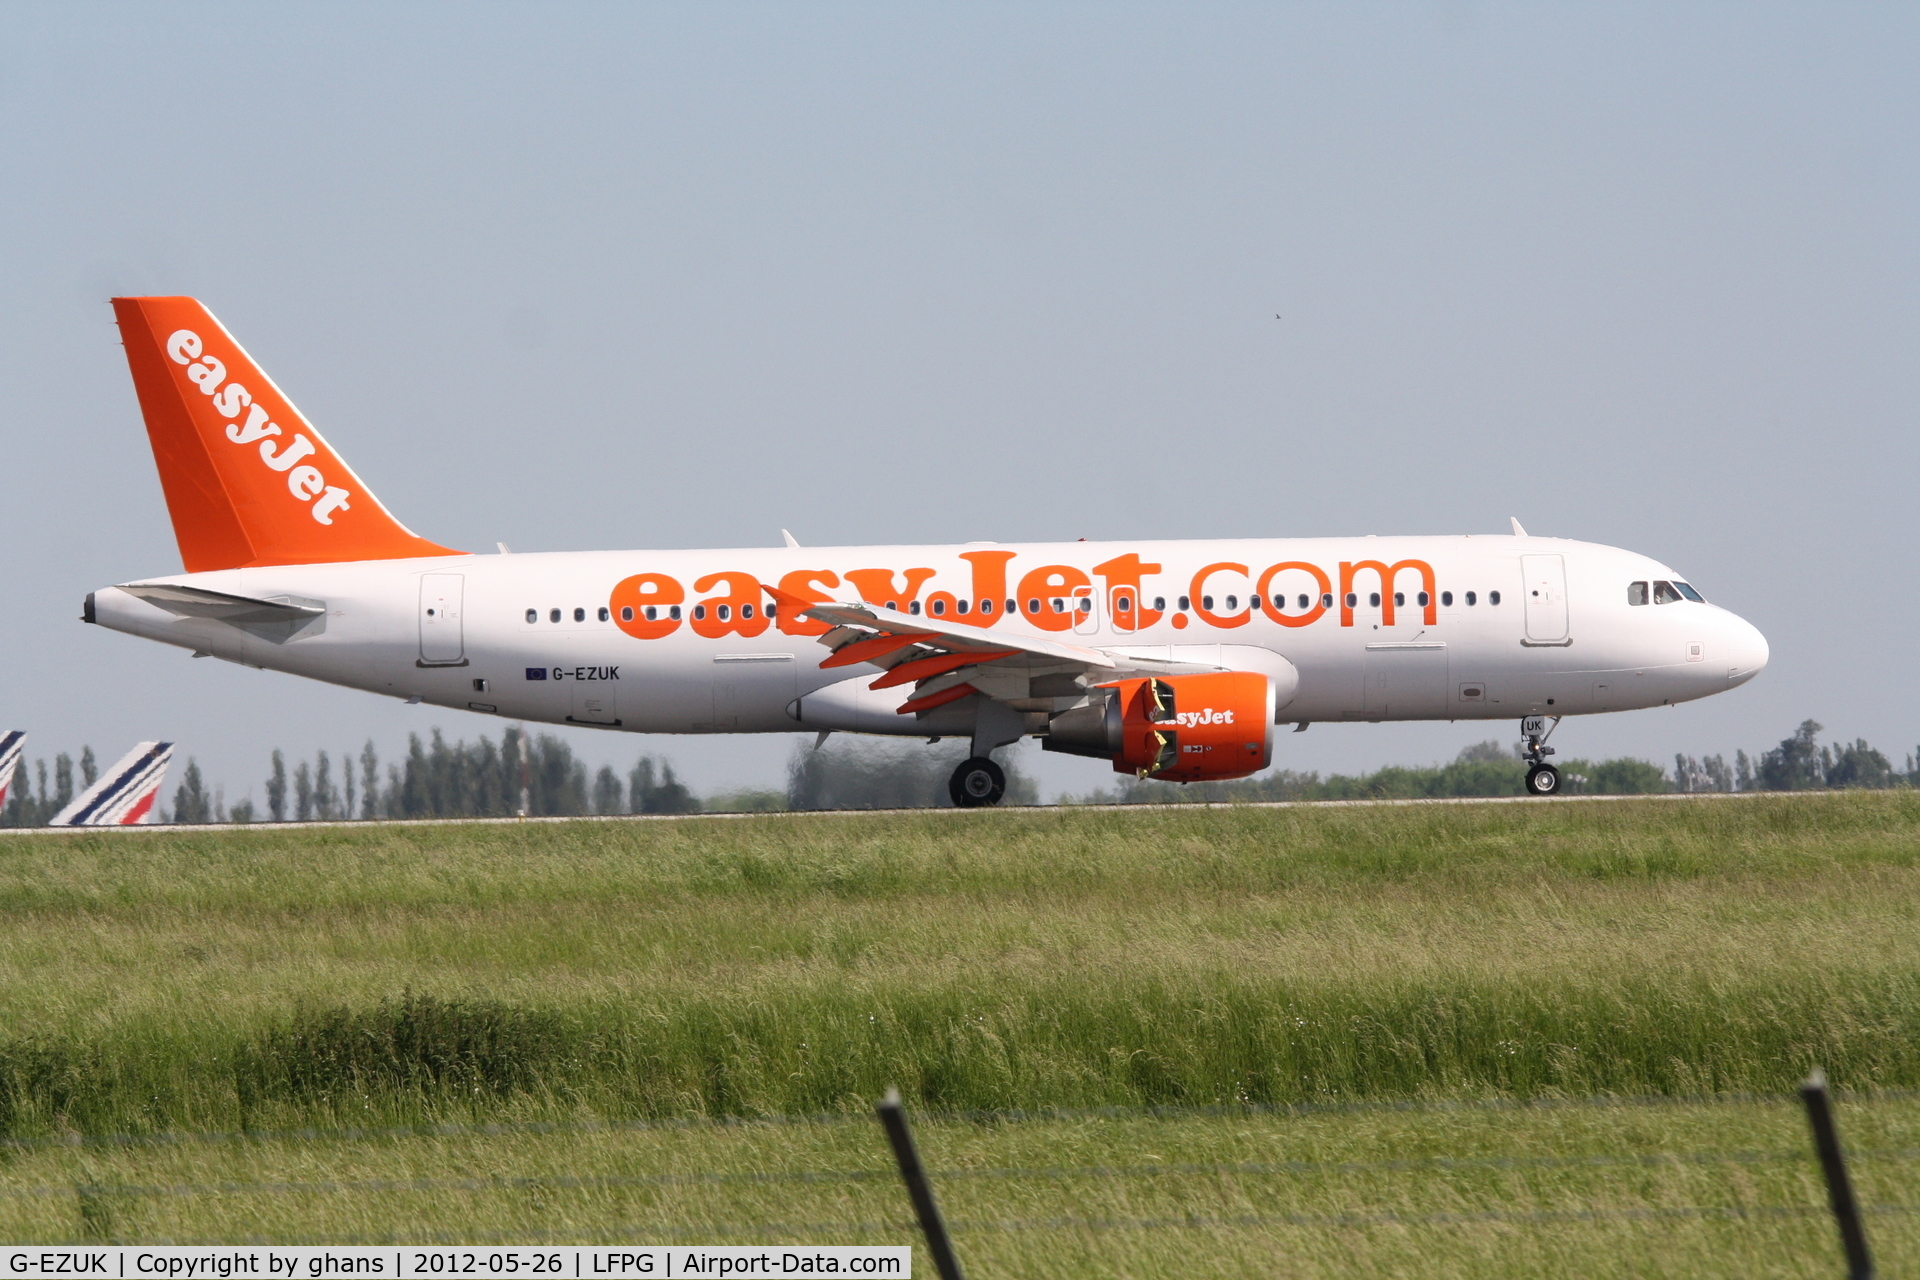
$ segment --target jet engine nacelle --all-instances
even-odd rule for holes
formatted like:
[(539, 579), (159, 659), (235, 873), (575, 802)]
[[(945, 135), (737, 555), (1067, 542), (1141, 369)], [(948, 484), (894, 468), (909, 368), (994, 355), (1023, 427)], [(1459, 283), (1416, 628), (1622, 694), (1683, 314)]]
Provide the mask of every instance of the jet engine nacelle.
[(1097, 687), (1106, 697), (1052, 718), (1044, 749), (1111, 759), (1116, 771), (1179, 782), (1233, 779), (1257, 772), (1271, 764), (1275, 703), (1273, 683), (1266, 675), (1247, 672), (1222, 672), (1126, 679)]

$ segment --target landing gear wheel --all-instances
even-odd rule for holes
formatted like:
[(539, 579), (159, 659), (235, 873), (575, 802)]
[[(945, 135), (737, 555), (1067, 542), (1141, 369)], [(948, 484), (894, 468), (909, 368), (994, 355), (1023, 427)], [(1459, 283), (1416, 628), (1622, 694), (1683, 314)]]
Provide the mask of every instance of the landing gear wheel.
[(956, 807), (977, 807), (997, 805), (1004, 796), (1006, 783), (1003, 771), (992, 759), (984, 757), (975, 757), (967, 760), (957, 767), (951, 777), (949, 787), (951, 797)]
[(1528, 794), (1536, 796), (1552, 796), (1559, 791), (1561, 783), (1560, 775), (1556, 767), (1548, 764), (1539, 764), (1530, 769), (1526, 776), (1526, 787)]

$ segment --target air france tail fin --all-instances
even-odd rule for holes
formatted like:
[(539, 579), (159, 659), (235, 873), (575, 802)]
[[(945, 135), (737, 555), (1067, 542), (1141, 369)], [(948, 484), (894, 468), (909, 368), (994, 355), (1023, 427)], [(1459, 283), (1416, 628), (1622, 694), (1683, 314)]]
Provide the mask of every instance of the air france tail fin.
[(13, 730), (0, 735), (0, 809), (4, 808), (9, 798), (11, 785), (23, 752), (25, 731)]
[(62, 827), (128, 825), (139, 824), (149, 817), (169, 764), (174, 744), (167, 742), (142, 742), (103, 773), (98, 780), (57, 814), (47, 825)]
[(185, 568), (190, 572), (253, 566), (389, 559), (459, 554), (415, 535), (393, 517), (202, 304), (189, 297), (113, 298), (113, 304)]

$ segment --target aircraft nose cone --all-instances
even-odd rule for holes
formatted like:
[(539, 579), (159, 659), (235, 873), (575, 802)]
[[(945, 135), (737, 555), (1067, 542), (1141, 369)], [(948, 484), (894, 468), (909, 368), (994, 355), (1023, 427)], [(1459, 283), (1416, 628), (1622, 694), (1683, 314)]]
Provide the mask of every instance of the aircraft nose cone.
[(1769, 661), (1770, 649), (1765, 637), (1753, 625), (1734, 615), (1728, 615), (1730, 627), (1727, 646), (1729, 661), (1728, 679), (1732, 684), (1745, 683), (1763, 670)]

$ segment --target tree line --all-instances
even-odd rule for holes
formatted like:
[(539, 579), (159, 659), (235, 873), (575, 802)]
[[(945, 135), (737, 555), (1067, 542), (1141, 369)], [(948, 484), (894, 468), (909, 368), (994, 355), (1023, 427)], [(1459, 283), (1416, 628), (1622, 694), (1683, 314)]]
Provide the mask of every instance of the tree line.
[[(605, 765), (592, 772), (560, 738), (509, 727), (498, 739), (448, 742), (440, 730), (410, 735), (404, 757), (384, 763), (371, 739), (358, 751), (290, 761), (280, 749), (272, 752), (261, 807), (249, 796), (229, 806), (190, 757), (158, 821), (193, 824), (454, 817), (565, 816), (743, 811), (906, 808), (946, 806), (948, 774), (967, 752), (963, 741), (932, 751), (919, 742), (843, 738), (819, 747), (797, 742), (789, 759), (784, 788), (696, 797), (664, 758), (642, 754), (624, 775)], [(1651, 762), (1631, 758), (1558, 761), (1567, 794), (1626, 794), (1920, 787), (1920, 750), (1905, 757), (1903, 769), (1865, 741), (1820, 744), (1821, 724), (1808, 719), (1775, 747), (1752, 756), (1738, 750), (1730, 766), (1722, 756), (1677, 754), (1670, 774)], [(1280, 769), (1237, 782), (1181, 784), (1127, 779), (1083, 795), (1062, 797), (1063, 803), (1142, 803), (1515, 795), (1526, 768), (1517, 748), (1490, 741), (1466, 747), (1449, 763), (1425, 767), (1392, 766), (1357, 776)], [(98, 777), (97, 758), (89, 745), (76, 761), (67, 753), (20, 764), (0, 826), (42, 826)], [(1038, 804), (1038, 785), (1009, 757), (1006, 804)]]

